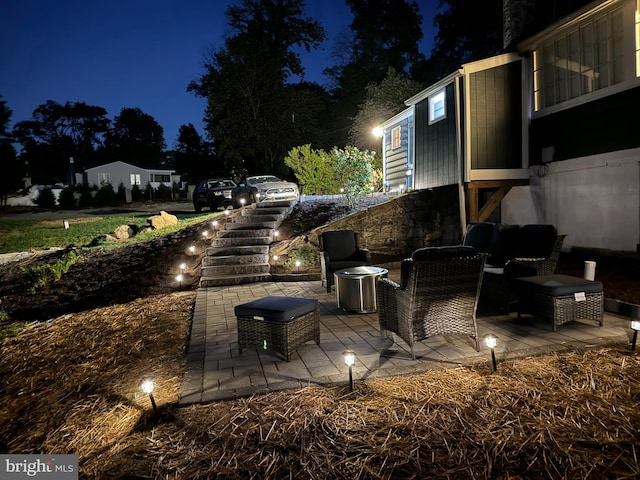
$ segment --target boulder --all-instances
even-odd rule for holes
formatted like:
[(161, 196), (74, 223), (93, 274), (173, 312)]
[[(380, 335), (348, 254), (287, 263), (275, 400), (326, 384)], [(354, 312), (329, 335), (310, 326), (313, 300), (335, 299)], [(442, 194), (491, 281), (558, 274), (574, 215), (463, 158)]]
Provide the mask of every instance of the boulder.
[(178, 220), (176, 216), (171, 214), (166, 213), (165, 211), (161, 211), (159, 215), (150, 216), (147, 220), (149, 225), (155, 229), (160, 229), (169, 226), (178, 224)]
[(131, 237), (135, 234), (134, 230), (128, 225), (120, 225), (120, 226), (116, 228), (113, 234), (118, 240), (125, 240)]

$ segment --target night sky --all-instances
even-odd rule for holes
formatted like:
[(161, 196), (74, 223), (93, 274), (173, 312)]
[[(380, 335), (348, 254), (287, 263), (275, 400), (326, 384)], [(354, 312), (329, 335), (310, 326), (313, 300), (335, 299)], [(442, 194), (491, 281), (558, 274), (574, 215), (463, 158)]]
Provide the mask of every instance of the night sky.
[[(0, 7), (0, 95), (12, 111), (11, 124), (30, 119), (34, 109), (50, 99), (62, 104), (69, 101), (104, 107), (112, 120), (123, 108), (138, 108), (150, 115), (163, 127), (167, 147), (172, 148), (181, 125), (191, 123), (203, 134), (202, 123), (205, 101), (185, 91), (189, 82), (200, 78), (205, 52), (222, 47), (227, 29), (224, 11), (232, 0), (111, 0), (107, 1), (83, 0), (31, 0), (27, 1), (4, 1)], [(307, 0), (306, 15), (317, 19), (327, 31), (328, 38), (317, 52), (302, 55), (306, 80), (326, 84), (322, 71), (335, 63), (330, 57), (337, 34), (347, 30), (353, 16), (343, 0)], [(433, 16), (439, 0), (419, 0), (424, 36), (420, 49), (428, 57), (434, 36)]]

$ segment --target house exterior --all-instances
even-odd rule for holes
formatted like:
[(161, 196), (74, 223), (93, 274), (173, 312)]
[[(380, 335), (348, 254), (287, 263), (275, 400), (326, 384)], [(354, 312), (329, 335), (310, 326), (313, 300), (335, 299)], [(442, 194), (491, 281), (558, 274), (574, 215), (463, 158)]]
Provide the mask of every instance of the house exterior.
[(387, 191), (405, 191), (413, 188), (414, 153), (412, 136), (414, 131), (414, 110), (411, 106), (386, 121), (379, 126), (382, 134), (382, 156), (384, 185)]
[[(391, 130), (403, 120), (407, 126), (407, 145), (397, 152), (407, 151), (406, 165), (413, 161), (412, 188), (420, 189), (459, 184), (461, 224), (489, 220), (515, 224), (550, 223), (568, 235), (564, 246), (636, 251), (640, 244), (640, 116), (637, 112), (640, 105), (640, 0), (573, 1), (574, 12), (544, 10), (552, 4), (543, 0), (513, 0), (505, 2), (505, 45), (511, 52), (463, 65), (459, 70), (405, 101), (409, 109), (384, 123), (383, 158), (385, 175), (394, 171), (392, 162), (401, 163), (401, 157), (388, 144), (392, 139)], [(536, 12), (529, 17), (521, 12)]]
[(158, 168), (145, 168), (137, 166), (120, 161), (113, 162), (86, 169), (83, 174), (78, 174), (81, 178), (77, 179), (78, 182), (91, 186), (100, 186), (106, 183), (110, 183), (116, 190), (120, 184), (124, 185), (125, 189), (131, 189), (134, 185), (138, 185), (143, 190), (148, 183), (155, 189), (162, 184), (171, 187), (173, 182), (179, 182), (180, 178), (176, 176), (173, 170)]

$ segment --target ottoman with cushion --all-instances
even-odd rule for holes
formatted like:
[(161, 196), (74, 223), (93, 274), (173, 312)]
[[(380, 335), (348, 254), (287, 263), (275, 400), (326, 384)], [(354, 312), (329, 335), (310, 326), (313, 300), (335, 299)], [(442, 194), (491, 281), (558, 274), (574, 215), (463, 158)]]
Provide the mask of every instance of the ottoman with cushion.
[(523, 313), (528, 313), (552, 320), (552, 330), (556, 331), (557, 326), (579, 319), (588, 319), (597, 321), (603, 327), (603, 286), (601, 282), (585, 280), (581, 278), (564, 275), (545, 275), (517, 278), (516, 283), (518, 295), (518, 318)]
[(295, 349), (312, 339), (319, 345), (320, 341), (319, 324), (319, 308), (317, 299), (297, 297), (269, 296), (236, 306), (234, 310), (237, 320), (238, 339), (240, 352), (245, 348), (255, 348), (270, 349), (282, 355), (289, 361), (292, 353)]

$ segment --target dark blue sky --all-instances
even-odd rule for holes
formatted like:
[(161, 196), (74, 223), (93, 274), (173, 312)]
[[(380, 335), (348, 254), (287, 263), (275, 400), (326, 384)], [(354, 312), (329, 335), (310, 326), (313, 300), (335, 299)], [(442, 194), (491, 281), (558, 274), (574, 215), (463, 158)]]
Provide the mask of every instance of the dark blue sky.
[[(200, 77), (205, 51), (222, 47), (227, 29), (224, 11), (233, 0), (34, 0), (20, 1), (6, 0), (0, 7), (0, 94), (13, 112), (12, 123), (29, 119), (34, 109), (48, 100), (80, 102), (104, 107), (112, 120), (123, 107), (138, 108), (155, 118), (164, 129), (165, 139), (169, 148), (173, 147), (180, 125), (191, 123), (203, 134), (201, 121), (206, 102), (185, 91), (188, 83)], [(328, 38), (317, 52), (302, 55), (306, 80), (326, 84), (321, 71), (334, 64), (331, 54), (337, 35), (347, 29), (353, 17), (343, 0), (307, 0), (306, 15), (317, 19), (327, 31)], [(420, 47), (423, 53), (429, 55), (434, 33), (433, 16), (439, 0), (419, 0), (425, 38)]]

